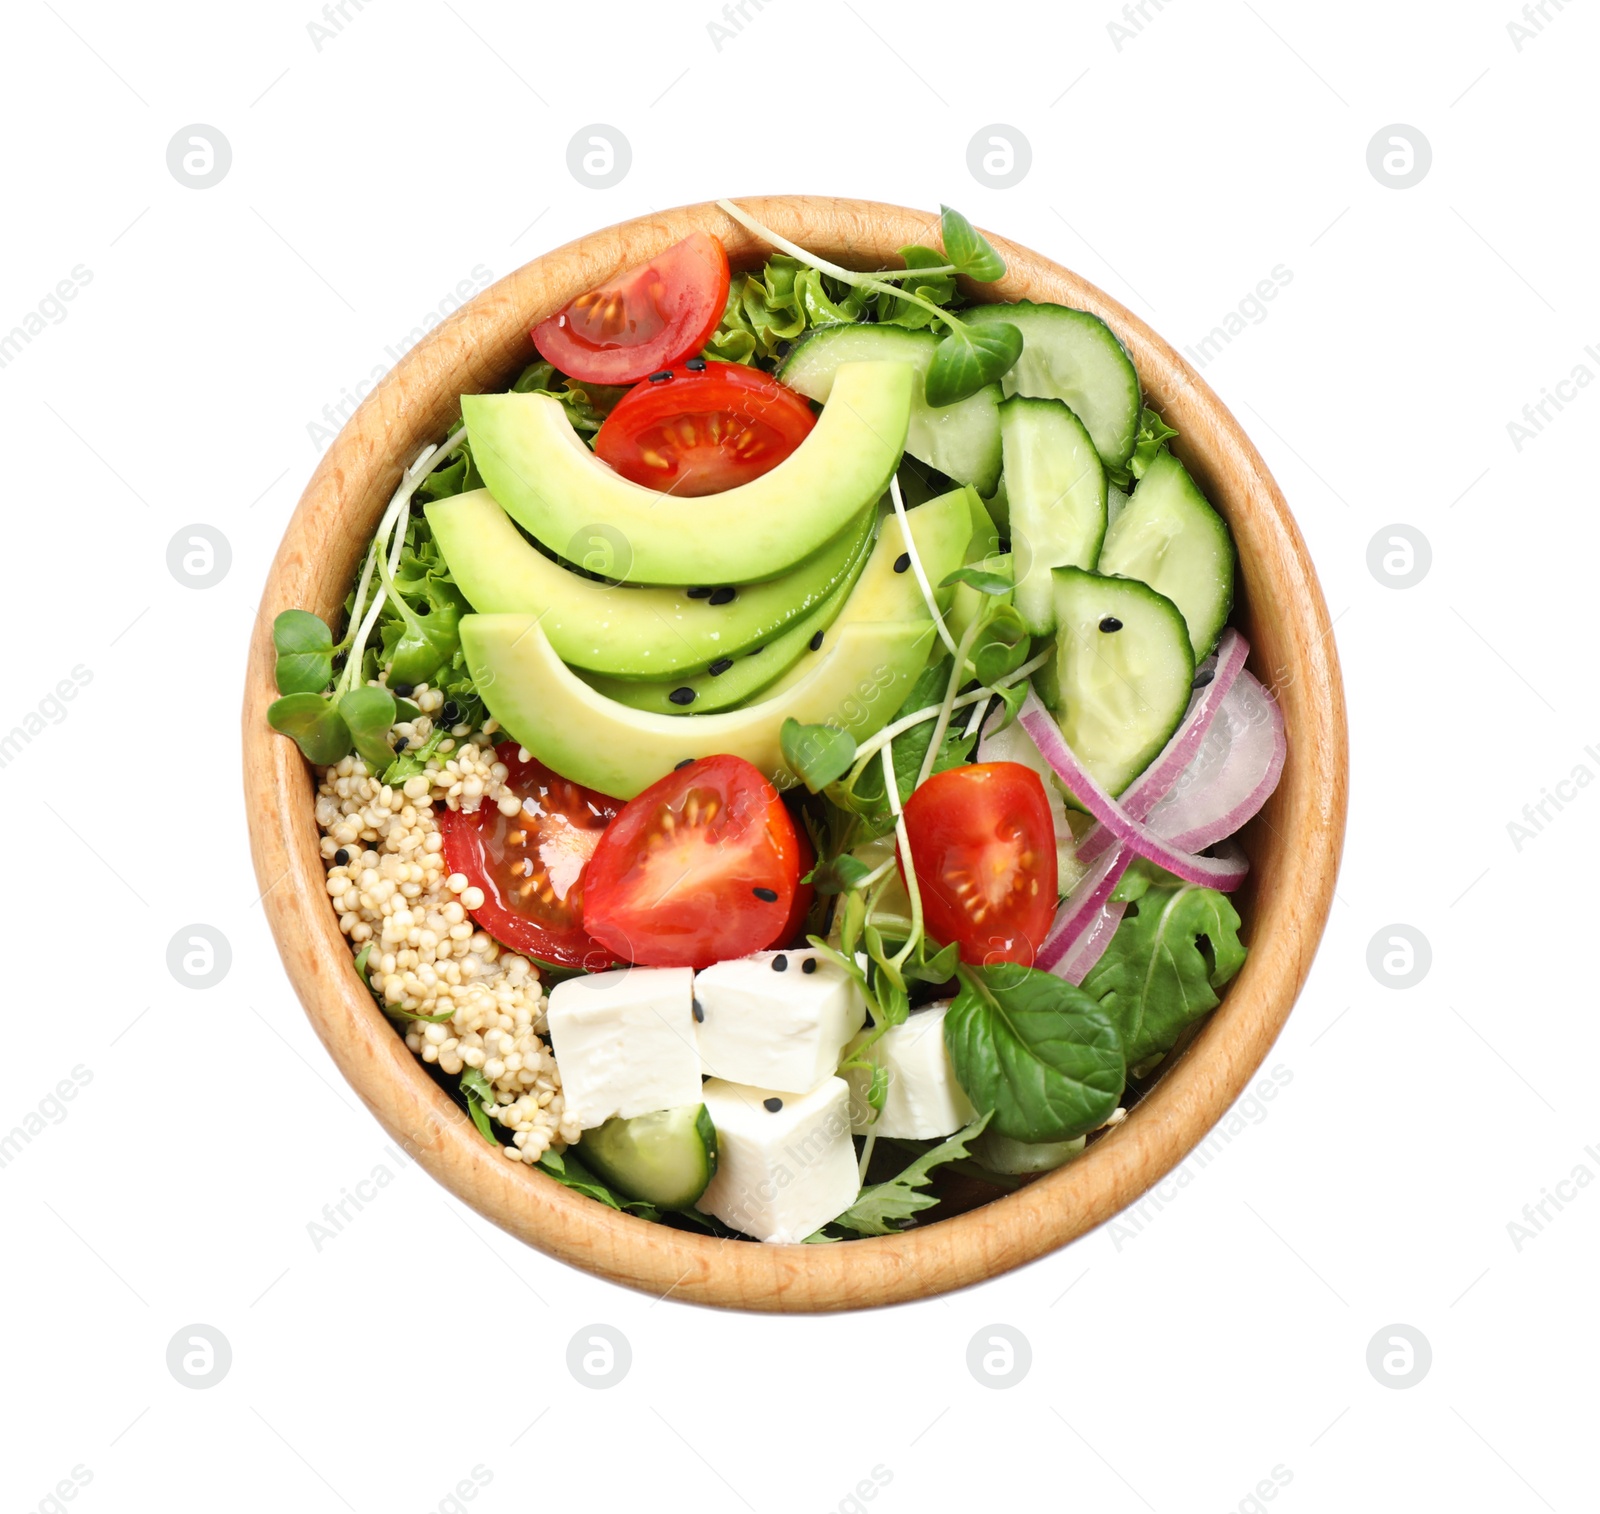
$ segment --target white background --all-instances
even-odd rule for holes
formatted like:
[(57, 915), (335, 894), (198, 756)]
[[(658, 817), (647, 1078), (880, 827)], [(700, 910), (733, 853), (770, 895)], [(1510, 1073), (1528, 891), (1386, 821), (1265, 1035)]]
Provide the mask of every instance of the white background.
[[(972, 1509), (1016, 1500), (1110, 1511), (1243, 1511), (1278, 1467), (1273, 1510), (1591, 1508), (1598, 1194), (1586, 1186), (1519, 1250), (1506, 1226), (1580, 1164), (1600, 1176), (1591, 909), (1597, 792), (1586, 788), (1519, 850), (1506, 827), (1600, 745), (1593, 677), (1593, 390), (1517, 451), (1506, 426), (1600, 342), (1593, 274), (1594, 11), (1568, 4), (1517, 48), (1511, 2), (1409, 5), (1173, 0), (1115, 45), (1113, 5), (771, 0), (718, 49), (700, 4), (515, 6), (502, 0), (370, 0), (317, 47), (311, 0), (235, 6), (18, 0), (7, 16), (7, 233), (0, 245), (0, 332), (82, 265), (93, 278), (2, 370), (8, 562), (0, 729), (24, 720), (76, 666), (93, 679), (4, 770), (9, 807), (8, 960), (0, 1134), (46, 1105), (44, 1128), (3, 1167), (4, 1507), (43, 1510), (76, 1466), (75, 1510), (847, 1509), (875, 1466), (891, 1474), (872, 1509)], [(479, 265), (496, 276), (576, 235), (649, 209), (721, 195), (794, 190), (957, 207), (1088, 275), (1181, 346), (1195, 343), (1280, 263), (1293, 280), (1204, 373), (1253, 434), (1294, 506), (1335, 614), (1353, 724), (1352, 815), (1338, 902), (1308, 987), (1269, 1063), (1291, 1078), (1265, 1113), (1133, 1235), (1103, 1230), (1026, 1269), (960, 1295), (870, 1315), (798, 1320), (713, 1313), (623, 1292), (521, 1248), (394, 1158), (315, 1040), (281, 974), (247, 861), (235, 732), (246, 643), (265, 568), (318, 453), (308, 428)], [(565, 1366), (568, 1339), (595, 1321), (627, 1335), (633, 1369), (609, 1391), (578, 1386)], [(630, 140), (632, 171), (611, 190), (585, 189), (566, 170), (568, 139), (598, 121)], [(232, 943), (228, 977), (204, 992), (181, 987), (165, 965), (168, 940), (198, 921)], [(220, 129), (234, 156), (223, 182), (199, 192), (168, 173), (167, 142), (189, 122)], [(166, 1368), (168, 1340), (198, 1322), (227, 1337), (233, 1367), (213, 1389), (183, 1387)], [(1434, 156), (1422, 183), (1396, 191), (1368, 171), (1367, 143), (1390, 122), (1422, 131)], [(967, 169), (968, 141), (995, 122), (1031, 143), (1032, 170), (1014, 189), (984, 188)], [(968, 1341), (999, 1321), (1030, 1340), (1032, 1371), (1003, 1392), (968, 1373)], [(1429, 1375), (1400, 1392), (1368, 1371), (1368, 1341), (1398, 1322), (1432, 1343)], [(1368, 971), (1368, 942), (1397, 922), (1432, 944), (1427, 978), (1398, 992)], [(228, 576), (200, 591), (168, 572), (168, 540), (199, 522), (232, 545)], [(1432, 571), (1403, 591), (1368, 570), (1368, 542), (1394, 522), (1427, 537)], [(381, 1163), (396, 1180), (319, 1251), (307, 1223)], [(69, 1104), (48, 1103), (75, 1066), (91, 1076)], [(475, 1466), (493, 1475), (470, 1504), (451, 1500)]]

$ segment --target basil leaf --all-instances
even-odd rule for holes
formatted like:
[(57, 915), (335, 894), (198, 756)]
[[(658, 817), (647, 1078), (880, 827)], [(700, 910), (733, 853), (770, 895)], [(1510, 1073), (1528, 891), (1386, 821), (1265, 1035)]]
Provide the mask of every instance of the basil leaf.
[(784, 761), (813, 794), (847, 772), (855, 761), (856, 743), (850, 732), (819, 724), (804, 725), (790, 717), (785, 719), (780, 731), (780, 744)]
[(1009, 576), (972, 566), (955, 569), (941, 581), (940, 588), (960, 583), (967, 584), (979, 592), (988, 595), (1001, 595), (1013, 590), (1014, 584)]
[(963, 969), (963, 985), (945, 1019), (945, 1039), (957, 1080), (976, 1106), (994, 1111), (994, 1129), (1014, 1140), (1035, 1143), (1067, 1140), (1101, 1126), (1115, 1109), (1127, 1078), (1121, 1038), (1112, 1016), (1089, 993), (1045, 972), (1012, 963)]
[(1009, 371), (1021, 354), (1023, 343), (1021, 331), (1011, 323), (993, 322), (978, 326), (953, 325), (935, 348), (925, 379), (925, 398), (930, 407), (944, 407), (969, 397)]
[(378, 685), (365, 685), (346, 692), (339, 700), (339, 712), (349, 730), (357, 752), (372, 773), (381, 774), (387, 769), (395, 757), (388, 733), (395, 721), (396, 707), (394, 697), (388, 689)]
[(992, 282), (1002, 277), (1007, 266), (990, 244), (961, 213), (941, 204), (941, 237), (948, 262), (970, 277), (981, 282)]
[(319, 693), (301, 692), (284, 696), (275, 701), (267, 711), (268, 722), (273, 729), (292, 738), (309, 762), (321, 766), (336, 763), (350, 752), (352, 745), (350, 732), (337, 708)]
[(1133, 902), (1103, 956), (1083, 981), (1083, 991), (1097, 999), (1118, 1027), (1130, 1066), (1171, 1048), (1184, 1028), (1220, 1003), (1218, 991), (1240, 970), (1247, 952), (1239, 938), (1240, 918), (1227, 898), (1217, 891), (1180, 883), (1172, 887), (1150, 884)]
[(918, 1212), (931, 1207), (938, 1202), (937, 1197), (926, 1191), (935, 1167), (969, 1156), (968, 1147), (991, 1120), (987, 1112), (963, 1129), (920, 1155), (895, 1178), (863, 1188), (853, 1205), (829, 1224), (859, 1235), (887, 1235), (906, 1228)]
[(274, 621), (273, 638), (277, 656), (275, 671), (276, 686), (280, 694), (321, 693), (332, 680), (333, 638), (328, 627), (319, 617), (304, 610), (290, 609), (279, 614)]

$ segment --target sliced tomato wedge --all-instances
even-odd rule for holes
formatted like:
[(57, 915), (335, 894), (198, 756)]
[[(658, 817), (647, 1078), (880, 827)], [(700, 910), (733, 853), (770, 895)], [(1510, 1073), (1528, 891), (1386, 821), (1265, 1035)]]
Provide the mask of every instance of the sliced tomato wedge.
[(632, 383), (699, 352), (717, 328), (727, 303), (731, 273), (725, 249), (716, 237), (698, 231), (668, 248), (648, 263), (628, 270), (606, 284), (577, 297), (559, 312), (533, 328), (531, 335), (540, 355), (573, 379), (611, 385)]
[(661, 370), (623, 396), (601, 426), (595, 441), (596, 454), (624, 477), (649, 488), (682, 496), (697, 496), (719, 492), (752, 481), (784, 461), (808, 436), (817, 419), (805, 398), (762, 371), (741, 365), (691, 359), (689, 363)]
[(903, 808), (928, 934), (941, 944), (957, 943), (963, 961), (978, 964), (1006, 961), (1030, 966), (1050, 927), (1056, 910), (1058, 874), (1054, 830), (1048, 801), (1039, 774), (1019, 763), (1001, 762), (958, 766), (932, 777), (914, 792)]
[(801, 851), (795, 827), (777, 791), (761, 771), (742, 758), (718, 754), (682, 766), (626, 804), (599, 841), (584, 877), (584, 925), (594, 938), (623, 960), (645, 966), (701, 968), (762, 949), (780, 937), (795, 901)]
[[(815, 885), (802, 881), (797, 881), (793, 904), (781, 930), (767, 945), (771, 948), (804, 946), (804, 931), (806, 920), (816, 896)], [(816, 853), (802, 819), (791, 815), (799, 849), (797, 871), (797, 880), (803, 880), (816, 864)]]
[(587, 867), (608, 823), (622, 810), (621, 802), (569, 782), (535, 760), (522, 760), (515, 740), (496, 747), (496, 757), (508, 767), (508, 787), (523, 801), (520, 813), (509, 817), (487, 802), (475, 813), (445, 809), (438, 814), (447, 866), (484, 893), (484, 904), (470, 912), (477, 923), (501, 944), (555, 965), (598, 971), (609, 967), (615, 958), (583, 926), (583, 904)]

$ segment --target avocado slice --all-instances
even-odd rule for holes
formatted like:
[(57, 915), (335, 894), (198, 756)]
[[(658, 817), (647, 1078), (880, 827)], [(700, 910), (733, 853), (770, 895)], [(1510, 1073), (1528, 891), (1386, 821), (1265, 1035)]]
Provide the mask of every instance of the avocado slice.
[[(822, 606), (793, 624), (763, 650), (748, 652), (718, 673), (707, 672), (687, 679), (644, 682), (581, 676), (601, 693), (636, 708), (677, 715), (709, 713), (731, 707), (763, 691), (778, 692), (809, 672), (811, 655), (825, 650), (834, 625), (915, 621), (926, 617), (926, 605), (913, 573), (897, 568), (907, 548), (898, 515), (884, 516), (878, 538), (863, 566), (847, 577)], [(949, 608), (953, 590), (937, 587), (949, 572), (963, 564), (980, 544), (975, 533), (975, 517), (987, 518), (977, 495), (969, 487), (952, 491), (908, 512), (911, 534), (941, 612)]]
[(571, 425), (560, 402), (545, 395), (509, 393), (462, 396), (462, 411), (476, 464), (492, 494), (521, 525), (558, 555), (577, 559), (592, 537), (621, 538), (621, 549), (631, 560), (623, 577), (640, 583), (738, 585), (774, 578), (809, 557), (879, 499), (900, 461), (909, 424), (913, 368), (900, 360), (841, 364), (830, 398), (811, 433), (784, 462), (750, 483), (712, 495), (680, 499), (627, 481), (594, 456)]
[(683, 761), (717, 753), (744, 757), (782, 789), (796, 782), (783, 761), (779, 733), (785, 719), (834, 725), (861, 739), (884, 726), (900, 706), (913, 680), (925, 665), (935, 633), (932, 623), (854, 624), (841, 629), (831, 650), (807, 666), (807, 674), (779, 695), (732, 711), (698, 716), (661, 715), (624, 706), (599, 694), (562, 663), (535, 617), (526, 615), (469, 615), (460, 622), (462, 646), (477, 690), (505, 730), (551, 769), (577, 783), (619, 799), (631, 799)]
[(818, 608), (865, 561), (877, 515), (876, 506), (860, 512), (836, 538), (780, 577), (735, 590), (731, 596), (691, 596), (684, 588), (615, 586), (571, 572), (533, 548), (486, 489), (427, 503), (425, 513), (451, 573), (472, 607), (480, 613), (525, 613), (538, 615), (548, 637), (564, 662), (612, 678), (659, 679), (698, 672), (723, 657), (738, 657)]

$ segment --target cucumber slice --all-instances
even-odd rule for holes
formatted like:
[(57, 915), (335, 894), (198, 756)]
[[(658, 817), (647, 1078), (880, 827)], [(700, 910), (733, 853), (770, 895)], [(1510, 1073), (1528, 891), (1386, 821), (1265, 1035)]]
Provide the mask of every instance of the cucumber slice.
[(1002, 381), (1006, 394), (1054, 398), (1065, 402), (1084, 423), (1107, 467), (1120, 469), (1131, 457), (1137, 437), (1142, 406), (1140, 385), (1134, 364), (1114, 332), (1096, 315), (1059, 305), (1026, 302), (986, 305), (962, 311), (959, 318), (968, 323), (1006, 321), (1022, 330), (1024, 345), (1021, 357)]
[(1236, 553), (1227, 525), (1206, 499), (1178, 459), (1163, 450), (1147, 468), (1132, 497), (1108, 528), (1097, 570), (1142, 581), (1173, 601), (1185, 616), (1196, 661), (1210, 654), (1228, 617), (1233, 601)]
[(1051, 569), (1065, 566), (1094, 569), (1106, 530), (1107, 482), (1104, 467), (1086, 427), (1063, 401), (1015, 396), (1000, 406), (1004, 467), (1009, 505), (1009, 528), (1018, 577), (1014, 603), (1031, 632), (1043, 635), (1056, 625)]
[(704, 1104), (697, 1104), (626, 1118), (616, 1117), (584, 1133), (577, 1154), (607, 1183), (629, 1197), (651, 1203), (663, 1209), (684, 1209), (697, 1202), (715, 1172), (717, 1157), (716, 1131)]
[(827, 401), (838, 365), (852, 361), (897, 360), (911, 364), (916, 373), (906, 451), (960, 483), (971, 484), (984, 496), (992, 493), (1000, 476), (1001, 458), (998, 406), (1001, 396), (999, 385), (990, 385), (957, 404), (935, 408), (926, 404), (923, 385), (938, 339), (932, 331), (866, 324), (836, 324), (818, 327), (804, 335), (776, 371), (776, 378), (818, 403)]
[(1063, 736), (1095, 779), (1113, 796), (1119, 793), (1155, 758), (1183, 718), (1191, 692), (1195, 666), (1186, 623), (1176, 605), (1144, 583), (1060, 567), (1053, 572), (1057, 623), (1057, 673), (1060, 705), (1057, 717)]

